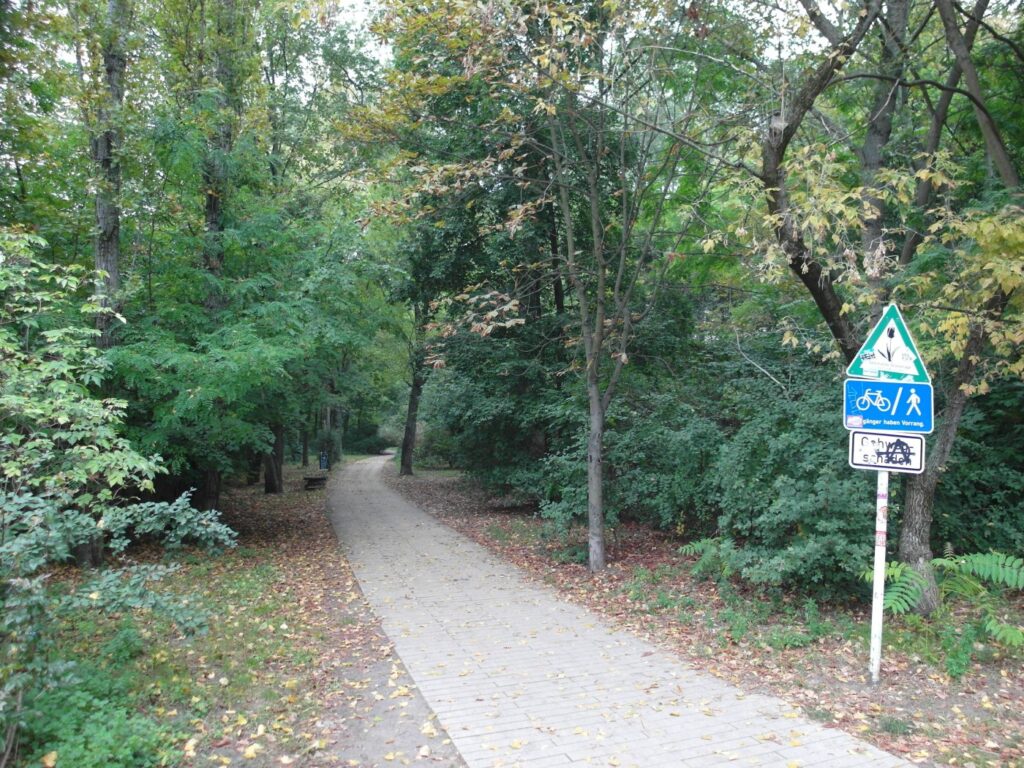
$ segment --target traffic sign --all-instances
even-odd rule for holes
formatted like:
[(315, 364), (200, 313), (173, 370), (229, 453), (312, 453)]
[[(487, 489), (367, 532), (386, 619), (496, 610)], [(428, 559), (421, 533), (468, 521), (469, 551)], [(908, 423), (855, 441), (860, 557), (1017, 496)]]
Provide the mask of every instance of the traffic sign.
[(923, 472), (925, 460), (925, 439), (921, 435), (855, 431), (850, 431), (849, 450), (849, 463), (853, 468), (892, 472), (919, 474)]
[(900, 311), (895, 304), (890, 304), (847, 369), (847, 374), (852, 377), (921, 383), (930, 383), (930, 379)]
[(933, 430), (933, 387), (929, 384), (916, 384), (848, 379), (844, 382), (844, 426), (848, 429), (858, 429), (868, 431), (897, 431), (930, 434)]

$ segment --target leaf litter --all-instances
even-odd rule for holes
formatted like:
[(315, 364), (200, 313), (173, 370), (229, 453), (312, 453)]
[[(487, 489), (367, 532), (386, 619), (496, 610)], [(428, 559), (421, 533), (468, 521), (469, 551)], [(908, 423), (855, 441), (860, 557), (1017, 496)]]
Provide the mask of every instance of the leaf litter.
[[(183, 589), (198, 591), (218, 612), (210, 617), (209, 634), (179, 647), (192, 679), (188, 692), (195, 710), (206, 711), (189, 719), (180, 744), (186, 766), (343, 766), (353, 768), (408, 765), (464, 768), (465, 764), (406, 671), (365, 598), (336, 539), (326, 513), (326, 490), (304, 491), (301, 468), (287, 468), (285, 493), (265, 496), (261, 486), (234, 488), (226, 492), (222, 506), (225, 521), (239, 532), (238, 548), (221, 557), (184, 566), (178, 578)], [(232, 588), (254, 573), (270, 574), (260, 589)]]

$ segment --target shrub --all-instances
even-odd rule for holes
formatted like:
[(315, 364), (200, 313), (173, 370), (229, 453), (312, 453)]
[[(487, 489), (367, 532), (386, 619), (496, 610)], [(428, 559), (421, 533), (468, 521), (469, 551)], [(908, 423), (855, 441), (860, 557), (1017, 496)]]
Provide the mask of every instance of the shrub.
[[(163, 763), (163, 755), (171, 748), (171, 741), (157, 723), (113, 701), (113, 696), (96, 695), (87, 688), (69, 687), (46, 691), (32, 702), (33, 715), (27, 723), (25, 737), (33, 747), (28, 759), (29, 764), (40, 765), (42, 756), (51, 752), (58, 753), (59, 764), (84, 768), (145, 768)], [(75, 685), (83, 685), (80, 679)]]
[(840, 428), (841, 394), (827, 369), (803, 363), (792, 366), (785, 389), (764, 377), (731, 380), (724, 389), (725, 401), (741, 425), (724, 441), (713, 468), (721, 517), (718, 522), (720, 535), (735, 542), (730, 563), (741, 576), (755, 583), (795, 586), (842, 594), (859, 587), (857, 578), (868, 562), (873, 519), (871, 512), (873, 476), (851, 470), (847, 464), (847, 434)]

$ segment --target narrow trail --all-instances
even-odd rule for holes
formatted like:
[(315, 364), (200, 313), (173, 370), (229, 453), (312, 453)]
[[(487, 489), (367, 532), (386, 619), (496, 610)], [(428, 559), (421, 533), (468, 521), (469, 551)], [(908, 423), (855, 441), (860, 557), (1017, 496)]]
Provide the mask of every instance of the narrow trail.
[(410, 673), (470, 768), (592, 766), (709, 768), (718, 765), (839, 768), (904, 766), (910, 764), (840, 731), (807, 720), (777, 698), (745, 693), (624, 632), (528, 580), (518, 570), (421, 511), (384, 486), (380, 477), (388, 458), (382, 457), (356, 462), (332, 478), (328, 504), (332, 522), (362, 588)]

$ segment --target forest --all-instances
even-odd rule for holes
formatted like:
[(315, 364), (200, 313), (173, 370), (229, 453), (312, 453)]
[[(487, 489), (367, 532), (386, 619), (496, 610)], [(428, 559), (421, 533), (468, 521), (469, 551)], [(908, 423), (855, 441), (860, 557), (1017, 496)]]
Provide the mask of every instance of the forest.
[(137, 544), (212, 554), (233, 547), (237, 535), (218, 512), (237, 487), (281, 494), (287, 467), (396, 448), (402, 476), (425, 467), (455, 469), (541, 518), (565, 557), (599, 574), (613, 558), (616, 531), (628, 522), (664, 532), (718, 578), (849, 605), (869, 600), (876, 474), (851, 468), (842, 414), (845, 371), (888, 304), (898, 304), (933, 381), (936, 417), (922, 473), (893, 475), (889, 526), (889, 609), (947, 622), (954, 596), (978, 608), (968, 640), (1022, 648), (1024, 629), (1003, 594), (1024, 588), (1024, 197), (1024, 14), (1017, 0), (865, 0), (820, 4), (814, 0), (390, 0), (354, 9), (312, 0), (8, 0), (0, 6), (0, 685), (0, 767), (34, 759), (34, 714), (70, 678), (60, 647), (71, 616), (153, 610), (191, 632), (199, 619), (157, 586), (176, 566), (130, 556)]

